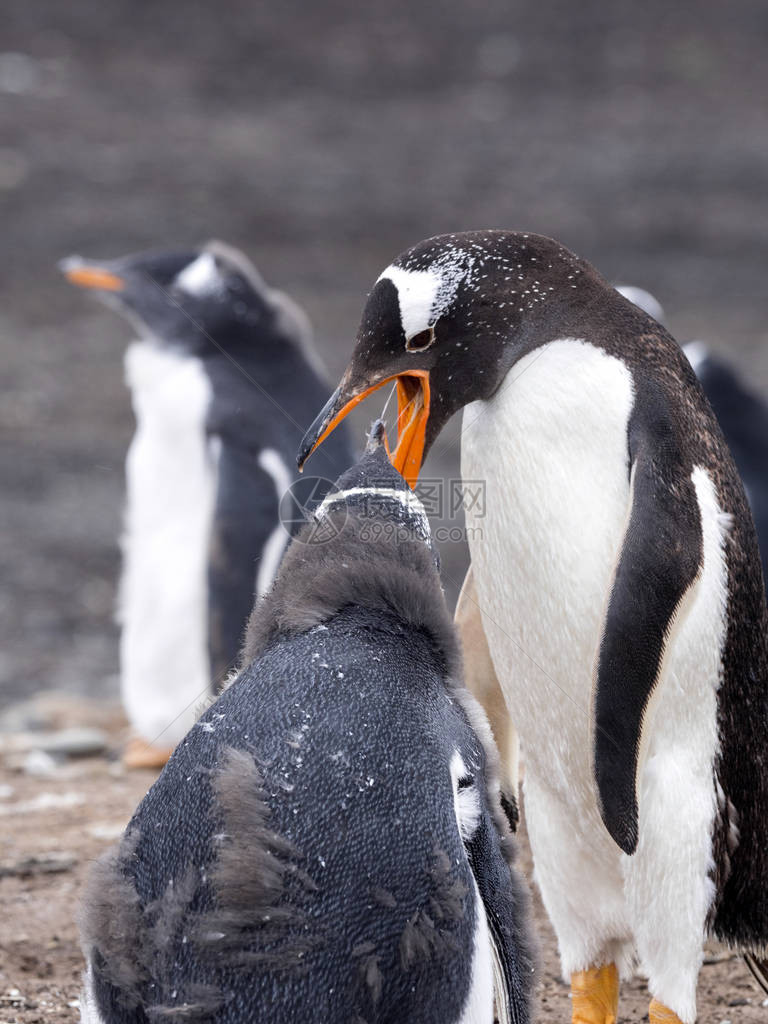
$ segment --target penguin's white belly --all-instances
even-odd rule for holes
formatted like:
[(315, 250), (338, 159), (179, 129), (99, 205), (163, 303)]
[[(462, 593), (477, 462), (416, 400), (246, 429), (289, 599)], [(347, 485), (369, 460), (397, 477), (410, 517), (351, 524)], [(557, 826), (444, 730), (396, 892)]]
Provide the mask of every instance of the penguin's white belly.
[(483, 620), (497, 672), (521, 739), (526, 765), (539, 768), (552, 787), (571, 798), (581, 789), (582, 805), (594, 804), (589, 748), (592, 675), (607, 599), (627, 520), (629, 501), (627, 426), (633, 403), (632, 377), (624, 364), (590, 345), (570, 339), (556, 341), (524, 358), (512, 370), (494, 399), (466, 407), (462, 440), (462, 477), (486, 482), (485, 516), (468, 512), (468, 535)]
[(133, 725), (145, 739), (167, 747), (177, 743), (193, 723), (195, 709), (211, 687), (207, 645), (207, 556), (215, 500), (216, 472), (213, 454), (206, 442), (205, 420), (211, 397), (211, 385), (198, 359), (163, 348), (147, 340), (133, 343), (126, 353), (126, 379), (131, 390), (137, 426), (126, 460), (127, 494), (120, 603), (121, 637), (121, 672), (124, 703)]

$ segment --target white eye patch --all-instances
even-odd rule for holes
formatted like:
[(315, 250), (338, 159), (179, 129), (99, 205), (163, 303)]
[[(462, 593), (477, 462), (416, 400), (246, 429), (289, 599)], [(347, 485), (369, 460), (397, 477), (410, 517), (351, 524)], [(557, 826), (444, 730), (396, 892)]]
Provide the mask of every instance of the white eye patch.
[(474, 782), (468, 785), (459, 785), (468, 775), (466, 766), (461, 756), (457, 750), (451, 759), (450, 770), (454, 800), (454, 808), (457, 822), (462, 839), (466, 842), (472, 837), (479, 823), (480, 815), (480, 804), (479, 795)]
[(401, 322), (406, 338), (411, 338), (432, 325), (433, 308), (442, 284), (441, 275), (432, 271), (409, 271), (390, 265), (378, 279), (387, 278), (397, 288)]
[(378, 280), (388, 279), (397, 289), (401, 323), (406, 339), (410, 339), (433, 326), (449, 308), (455, 297), (461, 283), (472, 284), (475, 260), (470, 254), (453, 252), (449, 250), (437, 257), (428, 270), (408, 270), (391, 264), (380, 276)]
[(177, 275), (174, 284), (188, 294), (201, 296), (217, 291), (221, 286), (221, 280), (214, 256), (209, 252), (203, 252)]

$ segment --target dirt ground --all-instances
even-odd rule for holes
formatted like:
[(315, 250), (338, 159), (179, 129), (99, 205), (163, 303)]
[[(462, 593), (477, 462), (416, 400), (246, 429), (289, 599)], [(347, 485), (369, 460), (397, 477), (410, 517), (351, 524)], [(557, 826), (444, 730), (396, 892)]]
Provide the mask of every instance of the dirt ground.
[[(0, 931), (0, 1024), (37, 1024), (78, 1022), (78, 994), (83, 963), (78, 944), (75, 920), (78, 894), (91, 862), (119, 836), (136, 806), (156, 776), (150, 771), (125, 772), (116, 757), (127, 728), (117, 704), (89, 702), (52, 695), (38, 703), (37, 725), (47, 730), (86, 725), (97, 726), (108, 740), (105, 755), (70, 759), (42, 777), (30, 774), (29, 750), (34, 749), (34, 733), (0, 733), (0, 828), (7, 832), (0, 862), (0, 898), (3, 910)], [(768, 1016), (764, 999), (739, 957), (709, 952), (701, 972), (699, 987), (699, 1023), (706, 1024), (764, 1022)], [(540, 939), (541, 965), (537, 994), (541, 1024), (566, 1024), (570, 1019), (569, 991), (559, 977), (554, 938), (538, 896), (534, 891), (534, 923)], [(620, 1021), (630, 1024), (647, 1020), (647, 994), (642, 979), (637, 978), (621, 987)], [(532, 877), (530, 854), (524, 832), (520, 836), (521, 863), (528, 878)]]
[[(131, 330), (63, 284), (55, 262), (68, 253), (108, 257), (151, 246), (195, 243), (216, 235), (249, 251), (269, 281), (291, 292), (309, 312), (332, 380), (344, 366), (367, 289), (396, 253), (428, 234), (472, 228), (511, 227), (551, 234), (594, 262), (608, 277), (644, 286), (659, 295), (678, 338), (705, 337), (768, 393), (768, 59), (768, 9), (762, 0), (687, 4), (554, 0), (394, 0), (379, 6), (340, 0), (211, 3), (201, 0), (140, 4), (126, 0), (8, 0), (0, 29), (0, 217), (3, 252), (0, 303), (0, 711), (41, 691), (90, 697), (71, 724), (102, 723), (116, 748), (121, 727), (106, 703), (117, 690), (116, 628), (113, 622), (125, 450), (133, 424), (119, 361)], [(76, 892), (88, 864), (125, 820), (151, 780), (149, 775), (124, 775), (105, 757), (75, 761), (46, 778), (15, 769), (21, 755), (5, 750), (0, 788), (0, 865), (60, 852), (59, 873), (0, 876), (0, 1022), (75, 1021), (79, 963), (73, 920)], [(768, 1014), (740, 963), (728, 960), (704, 966), (700, 992), (701, 1022), (768, 1021)], [(556, 979), (553, 941), (539, 908), (544, 964), (541, 1020), (567, 1020), (568, 994)], [(454, 422), (436, 445), (424, 475), (456, 476), (458, 426)], [(465, 545), (452, 541), (442, 551), (446, 591), (453, 599), (466, 562)], [(643, 1020), (646, 999), (641, 986), (624, 990), (622, 1020)]]

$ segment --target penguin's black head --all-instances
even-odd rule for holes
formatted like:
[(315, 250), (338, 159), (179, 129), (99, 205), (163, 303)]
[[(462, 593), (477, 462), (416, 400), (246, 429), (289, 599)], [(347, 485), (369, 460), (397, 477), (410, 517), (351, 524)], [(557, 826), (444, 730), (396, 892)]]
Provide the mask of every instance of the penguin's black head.
[(348, 515), (366, 518), (371, 521), (371, 530), (378, 533), (386, 527), (392, 531), (393, 539), (411, 537), (421, 540), (432, 548), (435, 555), (428, 518), (421, 502), (398, 471), (392, 465), (383, 421), (378, 420), (372, 425), (365, 452), (358, 462), (339, 477), (332, 492), (326, 497), (315, 513), (316, 519), (335, 510), (340, 502), (344, 503)]
[(243, 253), (220, 242), (211, 242), (198, 249), (174, 251), (149, 251), (108, 261), (93, 261), (74, 256), (61, 261), (60, 268), (70, 282), (80, 287), (94, 290), (101, 299), (127, 317), (145, 337), (196, 350), (212, 343), (227, 344), (241, 337), (245, 341), (252, 341), (253, 331), (258, 329), (260, 340), (269, 332), (299, 338), (309, 333), (306, 318), (286, 296), (269, 288)]
[(413, 487), (427, 451), (450, 416), (471, 401), (489, 398), (496, 391), (511, 365), (531, 348), (535, 325), (586, 266), (557, 242), (540, 236), (498, 231), (485, 231), (440, 236), (424, 241), (401, 255), (382, 273), (368, 297), (352, 358), (339, 386), (306, 435), (297, 458), (300, 468), (311, 452), (358, 402), (391, 381), (398, 382), (398, 444), (392, 455), (393, 463)]

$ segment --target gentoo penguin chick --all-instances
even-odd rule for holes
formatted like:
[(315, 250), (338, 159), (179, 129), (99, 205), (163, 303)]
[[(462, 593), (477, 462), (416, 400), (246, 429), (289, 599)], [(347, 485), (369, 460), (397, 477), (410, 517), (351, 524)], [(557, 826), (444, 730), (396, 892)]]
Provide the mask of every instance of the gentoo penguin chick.
[(649, 980), (651, 1022), (695, 1021), (697, 977), (707, 936), (759, 957), (768, 946), (768, 618), (754, 527), (741, 482), (716, 420), (688, 361), (667, 331), (608, 284), (591, 266), (548, 238), (498, 231), (437, 236), (408, 250), (384, 271), (367, 299), (355, 350), (340, 385), (310, 430), (299, 453), (301, 462), (362, 396), (396, 380), (402, 429), (392, 459), (413, 484), (425, 455), (450, 415), (465, 407), (462, 441), (462, 476), (487, 481), (485, 517), (468, 510), (468, 535), (477, 598), (494, 666), (519, 737), (525, 762), (525, 811), (537, 878), (557, 935), (564, 974), (572, 979), (574, 1021), (606, 1024), (616, 1019), (619, 980), (636, 952)]
[[(60, 264), (70, 282), (95, 292), (130, 320), (140, 336), (126, 350), (125, 369), (136, 418), (136, 430), (126, 459), (127, 493), (120, 606), (122, 698), (137, 737), (125, 755), (130, 764), (162, 763), (192, 724), (196, 706), (221, 683), (237, 656), (254, 597), (270, 586), (289, 536), (277, 518), (280, 500), (295, 478), (294, 453), (309, 411), (328, 392), (312, 346), (308, 318), (287, 296), (268, 287), (245, 255), (216, 241), (196, 251), (142, 253), (103, 263), (72, 257)], [(318, 467), (318, 473), (333, 481), (353, 459), (345, 435)]]
[[(693, 340), (683, 344), (683, 350), (694, 369), (716, 415), (743, 481), (757, 531), (762, 563), (764, 580), (768, 582), (768, 404), (765, 399), (749, 388), (729, 364), (711, 351), (704, 341)], [(666, 326), (663, 309), (655, 298), (645, 290), (629, 286), (617, 286), (617, 290)]]
[(85, 896), (81, 928), (87, 963), (82, 1021), (86, 1024), (119, 1024), (163, 1018), (249, 1024), (256, 1021), (394, 1024), (529, 1022), (533, 969), (527, 926), (527, 896), (511, 862), (512, 842), (499, 803), (496, 758), (485, 717), (461, 684), (459, 654), (440, 584), (424, 508), (388, 462), (379, 425), (362, 460), (347, 472), (285, 555), (274, 589), (257, 604), (250, 622), (241, 672), (180, 744), (136, 812), (119, 847), (96, 865)]

